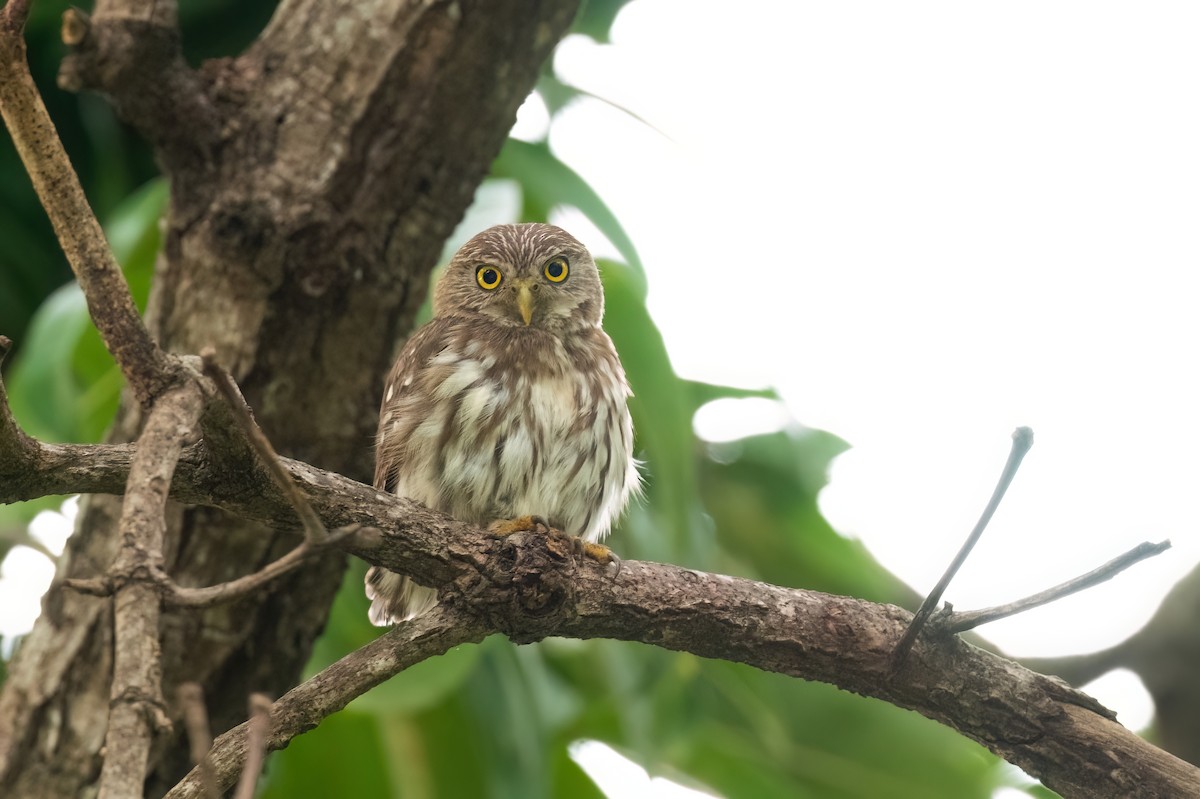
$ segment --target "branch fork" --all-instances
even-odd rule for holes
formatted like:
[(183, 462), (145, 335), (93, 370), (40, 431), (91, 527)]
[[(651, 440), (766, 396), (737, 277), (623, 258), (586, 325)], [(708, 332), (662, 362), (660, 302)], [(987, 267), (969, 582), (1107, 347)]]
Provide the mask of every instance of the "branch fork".
[(976, 611), (955, 612), (949, 602), (939, 610), (937, 606), (950, 582), (977, 544), (1033, 443), (1033, 431), (1027, 427), (1019, 427), (1014, 431), (1012, 449), (992, 496), (979, 520), (941, 578), (922, 603), (893, 652), (888, 674), (893, 680), (904, 666), (915, 642), (924, 630), (932, 640), (943, 640), (981, 625), (1027, 611), (1106, 581), (1139, 561), (1160, 554), (1170, 548), (1169, 540), (1154, 544), (1145, 542), (1092, 571), (1054, 587), (1008, 604)]

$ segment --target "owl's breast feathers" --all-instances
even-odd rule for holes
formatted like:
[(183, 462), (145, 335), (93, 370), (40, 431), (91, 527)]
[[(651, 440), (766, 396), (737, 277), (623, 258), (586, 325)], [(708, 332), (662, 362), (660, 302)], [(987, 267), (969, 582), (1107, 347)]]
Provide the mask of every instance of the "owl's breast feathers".
[(386, 382), (377, 445), (376, 487), (415, 499), (464, 521), (484, 525), (496, 519), (531, 514), (541, 515), (566, 532), (594, 541), (605, 535), (639, 481), (632, 452), (632, 425), (626, 405), (630, 390), (610, 338), (596, 326), (562, 338), (535, 328), (497, 325), (475, 316), (436, 317), (410, 339)]

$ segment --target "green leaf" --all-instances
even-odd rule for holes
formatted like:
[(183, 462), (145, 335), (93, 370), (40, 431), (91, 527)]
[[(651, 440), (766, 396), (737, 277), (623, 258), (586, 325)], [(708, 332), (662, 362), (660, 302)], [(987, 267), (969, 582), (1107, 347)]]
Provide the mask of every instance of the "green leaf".
[(555, 797), (571, 797), (571, 799), (606, 799), (605, 795), (571, 757), (566, 747), (557, 747), (553, 755), (552, 791), (551, 795)]
[(382, 797), (391, 795), (392, 777), (387, 766), (388, 760), (377, 719), (370, 715), (344, 710), (325, 719), (320, 725), (321, 735), (303, 735), (294, 739), (286, 749), (270, 756), (259, 799), (294, 799), (298, 797)]
[(733, 399), (762, 398), (776, 400), (781, 399), (778, 393), (774, 388), (752, 389), (726, 386), (691, 380), (681, 380), (682, 384), (689, 396), (693, 412), (708, 403), (720, 399)]
[[(90, 321), (82, 291), (72, 282), (53, 292), (34, 315), (8, 381), (13, 412), (29, 434), (47, 441), (95, 442), (101, 438), (115, 415), (123, 380), (119, 370)], [(152, 181), (125, 200), (112, 214), (105, 229), (138, 305), (143, 308), (148, 294), (159, 243), (158, 220), (167, 199), (167, 185), (162, 179)]]
[(89, 425), (79, 415), (79, 400), (86, 387), (82, 385), (71, 366), (76, 348), (89, 323), (84, 297), (76, 284), (69, 284), (53, 293), (39, 309), (27, 332), (27, 337), (9, 375), (7, 383), (12, 411), (17, 420), (30, 435), (51, 442), (91, 440), (83, 437), (83, 430)]
[(819, 512), (816, 495), (825, 484), (829, 461), (846, 446), (839, 438), (816, 430), (787, 431), (746, 438), (708, 448), (711, 456), (703, 462), (701, 481), (707, 508), (712, 515), (722, 549), (743, 566), (746, 575), (777, 584), (809, 588), (885, 602), (910, 604), (914, 594), (909, 588), (880, 566), (858, 541), (845, 538), (832, 529)]
[(586, 35), (603, 44), (609, 43), (611, 27), (613, 22), (620, 11), (629, 0), (584, 0), (572, 28), (574, 32)]
[(692, 426), (693, 411), (686, 387), (674, 374), (662, 338), (645, 307), (645, 286), (643, 273), (626, 265), (607, 261), (600, 264), (606, 299), (605, 328), (615, 343), (634, 392), (629, 407), (634, 418), (639, 458), (645, 461), (643, 469), (647, 489), (646, 504), (632, 508), (622, 529), (634, 540), (636, 556), (704, 567), (711, 557), (712, 538), (706, 536), (696, 468), (696, 442)]
[(412, 666), (353, 701), (350, 706), (352, 710), (395, 716), (416, 714), (432, 707), (460, 688), (476, 667), (482, 653), (478, 645), (464, 645), (451, 650), (443, 655), (430, 658)]
[(581, 90), (562, 81), (555, 75), (551, 66), (547, 64), (540, 75), (536, 87), (536, 92), (542, 99), (551, 117), (581, 95)]

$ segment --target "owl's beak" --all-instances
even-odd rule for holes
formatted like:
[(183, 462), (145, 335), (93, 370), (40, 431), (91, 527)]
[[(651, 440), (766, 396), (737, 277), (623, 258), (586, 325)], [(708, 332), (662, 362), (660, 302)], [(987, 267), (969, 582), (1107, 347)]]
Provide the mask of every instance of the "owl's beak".
[(528, 284), (523, 283), (518, 287), (517, 300), (517, 306), (524, 323), (528, 326), (531, 322), (534, 309), (534, 301), (531, 289)]

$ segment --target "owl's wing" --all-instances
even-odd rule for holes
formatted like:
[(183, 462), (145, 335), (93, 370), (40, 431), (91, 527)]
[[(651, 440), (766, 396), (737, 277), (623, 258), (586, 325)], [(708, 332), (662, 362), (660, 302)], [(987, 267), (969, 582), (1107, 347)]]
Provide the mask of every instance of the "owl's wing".
[(395, 428), (393, 423), (398, 415), (412, 410), (414, 396), (430, 390), (425, 377), (431, 360), (448, 347), (452, 325), (447, 320), (435, 318), (415, 332), (407, 341), (391, 370), (385, 382), (376, 442), (376, 462), (374, 485), (378, 490), (394, 491), (398, 448), (392, 432)]

